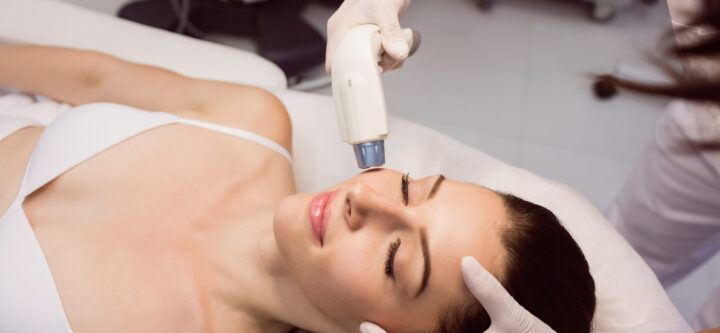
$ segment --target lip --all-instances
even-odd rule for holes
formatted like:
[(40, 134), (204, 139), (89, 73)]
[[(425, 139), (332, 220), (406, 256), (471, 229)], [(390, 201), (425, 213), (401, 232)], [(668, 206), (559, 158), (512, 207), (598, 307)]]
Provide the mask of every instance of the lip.
[(311, 200), (308, 211), (310, 224), (315, 237), (319, 242), (322, 248), (327, 227), (332, 211), (332, 203), (337, 195), (339, 190), (336, 190), (332, 192), (324, 192), (317, 195)]

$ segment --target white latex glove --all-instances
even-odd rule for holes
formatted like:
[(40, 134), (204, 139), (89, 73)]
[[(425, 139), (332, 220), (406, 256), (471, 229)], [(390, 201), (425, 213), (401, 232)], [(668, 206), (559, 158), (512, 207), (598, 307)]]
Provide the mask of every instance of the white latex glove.
[(378, 326), (372, 323), (368, 322), (363, 322), (360, 326), (360, 332), (363, 333), (387, 333), (387, 332)]
[(461, 264), (463, 277), (468, 287), (477, 300), (482, 304), (491, 319), (491, 325), (486, 332), (501, 333), (555, 333), (555, 331), (524, 308), (518, 303), (514, 299), (504, 288), (499, 281), (472, 257), (467, 256), (462, 259)]
[[(555, 333), (555, 331), (521, 306), (514, 299), (503, 287), (500, 282), (472, 257), (467, 256), (462, 259), (461, 264), (463, 277), (470, 291), (483, 306), (491, 319), (491, 326), (484, 332), (489, 333)], [(360, 326), (361, 333), (386, 333), (383, 329), (374, 324), (364, 321)]]
[(413, 43), (413, 34), (411, 29), (401, 29), (399, 22), (411, 0), (345, 0), (335, 13), (331, 16), (327, 23), (327, 30), (328, 38), (326, 50), (326, 71), (330, 74), (333, 53), (335, 46), (347, 31), (358, 25), (369, 24), (376, 24), (380, 29), (382, 46), (385, 51), (380, 61), (380, 65), (383, 71), (387, 71), (400, 67), (407, 56)]

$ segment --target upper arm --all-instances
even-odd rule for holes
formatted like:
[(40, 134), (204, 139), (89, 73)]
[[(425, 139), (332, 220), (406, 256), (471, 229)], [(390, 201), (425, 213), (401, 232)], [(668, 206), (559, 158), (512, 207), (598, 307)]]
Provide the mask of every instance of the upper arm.
[(128, 62), (99, 52), (58, 47), (30, 45), (0, 45), (0, 85), (6, 86), (76, 105), (98, 102), (108, 102), (126, 105), (150, 111), (163, 111), (248, 130), (267, 137), (289, 148), (290, 136), (290, 125), (287, 113), (281, 102), (270, 93), (259, 88), (217, 81), (194, 79), (161, 68)]
[(291, 152), (291, 126), (288, 114), (282, 102), (271, 93), (261, 88), (211, 80), (194, 79), (157, 67), (126, 62), (110, 56), (105, 56), (99, 69), (89, 81), (94, 83), (92, 90), (96, 101), (117, 103), (151, 111), (178, 112), (194, 118), (251, 131), (277, 142)]
[(88, 80), (94, 101), (105, 102), (111, 102), (135, 107), (146, 110), (163, 111), (172, 112), (182, 110), (201, 111), (207, 107), (205, 104), (222, 97), (229, 90), (240, 91), (253, 89), (252, 87), (237, 85), (228, 83), (190, 78), (162, 68), (129, 62), (104, 54), (97, 54), (98, 59), (93, 62), (98, 64), (88, 74)]

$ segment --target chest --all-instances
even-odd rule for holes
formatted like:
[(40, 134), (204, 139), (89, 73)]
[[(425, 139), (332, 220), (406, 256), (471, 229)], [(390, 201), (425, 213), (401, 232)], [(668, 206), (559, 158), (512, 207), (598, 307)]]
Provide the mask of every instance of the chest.
[(196, 291), (197, 279), (201, 274), (195, 264), (202, 255), (201, 238), (205, 229), (274, 208), (276, 202), (292, 191), (292, 180), (289, 165), (281, 157), (261, 146), (232, 137), (184, 126), (167, 126), (135, 136), (78, 165), (27, 198), (23, 207), (47, 260), (71, 326), (78, 331), (114, 331), (120, 328), (133, 331), (175, 331), (190, 330), (201, 322), (197, 317), (202, 298)]

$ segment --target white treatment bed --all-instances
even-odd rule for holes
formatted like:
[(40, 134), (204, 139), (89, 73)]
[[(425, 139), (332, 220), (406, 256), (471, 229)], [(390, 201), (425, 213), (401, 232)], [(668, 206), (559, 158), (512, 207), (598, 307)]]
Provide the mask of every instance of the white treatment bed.
[[(54, 0), (0, 0), (0, 43), (27, 43), (73, 47), (102, 51), (130, 61), (160, 66), (189, 76), (262, 86), (274, 92), (286, 105), (293, 123), (293, 151), (297, 187), (300, 192), (314, 191), (348, 178), (358, 173), (351, 147), (339, 141), (331, 97), (286, 90), (286, 79), (278, 67), (254, 54), (150, 28)], [(566, 186), (504, 163), (433, 130), (398, 117), (390, 116), (391, 135), (386, 142), (387, 167), (409, 172), (416, 177), (439, 173), (457, 179), (512, 193), (545, 206), (555, 212), (582, 248), (589, 262), (597, 287), (597, 309), (594, 322), (594, 333), (625, 332), (692, 332), (672, 304), (650, 269), (595, 208), (581, 195)], [(0, 311), (12, 307), (0, 300)], [(19, 105), (10, 103), (17, 113)], [(0, 102), (0, 116), (4, 111)]]

